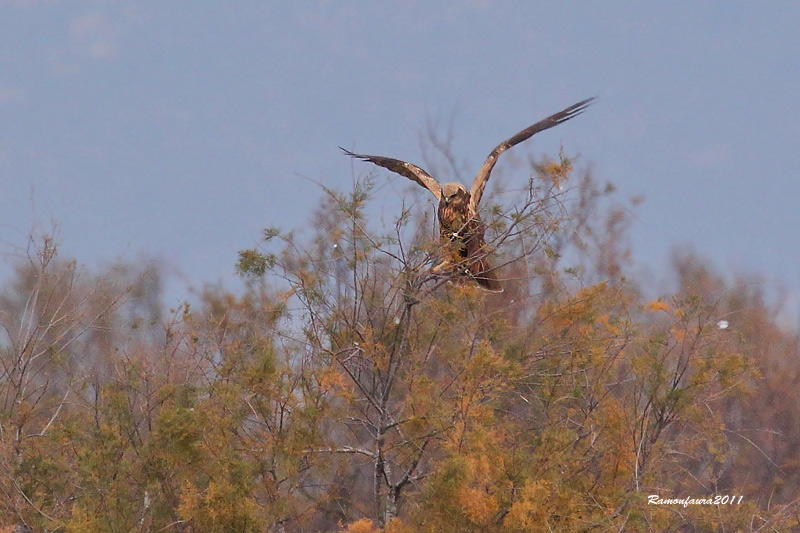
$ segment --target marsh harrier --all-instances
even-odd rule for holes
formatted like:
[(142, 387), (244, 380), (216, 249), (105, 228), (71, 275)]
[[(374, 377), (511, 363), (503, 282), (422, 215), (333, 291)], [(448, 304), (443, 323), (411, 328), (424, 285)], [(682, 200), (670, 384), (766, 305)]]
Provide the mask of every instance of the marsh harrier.
[(449, 259), (433, 268), (434, 272), (450, 267), (469, 275), (484, 289), (494, 292), (503, 292), (495, 273), (486, 258), (488, 252), (484, 238), (485, 228), (478, 211), (479, 204), (492, 170), (499, 156), (508, 149), (528, 139), (535, 134), (558, 125), (582, 113), (595, 98), (588, 98), (528, 127), (500, 144), (492, 150), (480, 169), (469, 191), (462, 183), (446, 183), (442, 185), (423, 169), (413, 164), (388, 157), (357, 154), (341, 148), (347, 155), (375, 164), (412, 180), (429, 190), (438, 199), (438, 218), (440, 225), (440, 239), (446, 250), (450, 250)]

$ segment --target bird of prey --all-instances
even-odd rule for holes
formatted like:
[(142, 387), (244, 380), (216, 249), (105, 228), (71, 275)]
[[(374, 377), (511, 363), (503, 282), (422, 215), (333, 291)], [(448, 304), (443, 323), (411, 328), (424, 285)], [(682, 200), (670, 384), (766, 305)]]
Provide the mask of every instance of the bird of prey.
[(341, 148), (347, 155), (375, 164), (412, 180), (429, 190), (438, 200), (438, 218), (440, 225), (440, 238), (445, 250), (449, 251), (449, 258), (432, 270), (437, 271), (450, 267), (470, 276), (483, 288), (492, 292), (502, 292), (502, 287), (486, 258), (488, 252), (484, 238), (485, 228), (478, 211), (479, 204), (492, 170), (499, 156), (508, 149), (528, 139), (537, 133), (558, 125), (582, 113), (595, 98), (588, 98), (528, 127), (501, 143), (492, 150), (480, 169), (469, 191), (462, 183), (446, 183), (442, 185), (422, 168), (413, 164), (388, 157), (357, 154)]

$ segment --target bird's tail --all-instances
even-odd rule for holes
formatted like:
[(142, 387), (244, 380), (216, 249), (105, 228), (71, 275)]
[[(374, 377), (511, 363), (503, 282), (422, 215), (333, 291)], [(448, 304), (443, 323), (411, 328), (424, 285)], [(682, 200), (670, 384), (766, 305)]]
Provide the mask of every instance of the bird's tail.
[(498, 279), (496, 273), (491, 267), (486, 259), (487, 258), (482, 258), (472, 264), (469, 269), (472, 276), (481, 288), (487, 291), (497, 293), (503, 292), (503, 288)]

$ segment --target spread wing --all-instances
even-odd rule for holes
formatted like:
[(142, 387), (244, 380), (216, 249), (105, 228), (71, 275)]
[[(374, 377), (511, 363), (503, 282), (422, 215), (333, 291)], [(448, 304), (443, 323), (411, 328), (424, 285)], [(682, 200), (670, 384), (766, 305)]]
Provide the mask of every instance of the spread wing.
[(489, 155), (477, 175), (470, 190), (470, 213), (476, 213), (491, 172), (499, 156), (508, 149), (528, 139), (535, 134), (558, 125), (582, 113), (595, 98), (589, 98), (573, 105), (561, 111), (530, 126), (498, 145)]
[(386, 157), (356, 154), (340, 147), (343, 152), (352, 157), (375, 164), (412, 180), (429, 190), (441, 202), (442, 190), (440, 183), (431, 176), (424, 170), (416, 165), (399, 160)]

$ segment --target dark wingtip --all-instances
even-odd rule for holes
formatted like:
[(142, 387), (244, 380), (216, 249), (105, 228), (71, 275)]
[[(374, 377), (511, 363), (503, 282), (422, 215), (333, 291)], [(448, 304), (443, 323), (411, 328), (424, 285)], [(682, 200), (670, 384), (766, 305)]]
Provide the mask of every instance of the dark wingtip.
[(591, 105), (598, 97), (591, 97), (575, 104), (568, 109), (570, 116), (574, 116), (581, 113)]
[(372, 161), (373, 156), (358, 154), (350, 151), (340, 146), (339, 148), (348, 156), (359, 159), (363, 161)]
[(585, 108), (592, 104), (592, 102), (596, 100), (598, 98), (595, 96), (588, 98), (577, 103), (572, 106), (569, 109)]
[(558, 124), (562, 123), (583, 113), (593, 102), (598, 97), (590, 97), (571, 106), (567, 108), (558, 115), (557, 122)]

